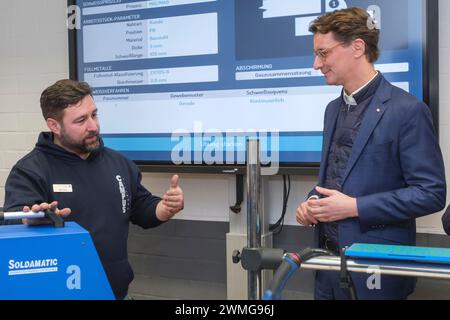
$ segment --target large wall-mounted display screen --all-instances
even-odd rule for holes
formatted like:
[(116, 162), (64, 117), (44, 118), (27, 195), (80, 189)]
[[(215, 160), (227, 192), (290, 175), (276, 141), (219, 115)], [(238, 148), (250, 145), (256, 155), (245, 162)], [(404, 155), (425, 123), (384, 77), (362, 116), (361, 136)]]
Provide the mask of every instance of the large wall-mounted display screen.
[(76, 41), (72, 59), (76, 66), (76, 78), (88, 82), (94, 89), (94, 96), (99, 112), (102, 134), (106, 145), (124, 153), (127, 157), (140, 163), (204, 165), (236, 165), (245, 163), (245, 141), (248, 136), (258, 136), (261, 140), (262, 161), (268, 163), (272, 161), (291, 166), (315, 166), (320, 161), (324, 110), (329, 102), (340, 95), (341, 87), (327, 86), (321, 73), (313, 69), (313, 37), (308, 31), (309, 24), (316, 17), (330, 11), (353, 6), (368, 8), (381, 30), (381, 56), (376, 65), (389, 81), (423, 99), (423, 82), (425, 35), (425, 0), (162, 0), (140, 1), (114, 0), (74, 1), (79, 11), (78, 27), (75, 31)]

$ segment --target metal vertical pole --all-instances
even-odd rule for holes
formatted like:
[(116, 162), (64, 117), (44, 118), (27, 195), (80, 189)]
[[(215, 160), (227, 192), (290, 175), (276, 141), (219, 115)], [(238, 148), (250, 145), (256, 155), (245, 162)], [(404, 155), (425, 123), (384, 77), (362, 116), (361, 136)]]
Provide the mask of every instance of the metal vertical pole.
[[(247, 218), (247, 234), (248, 238), (247, 245), (250, 248), (261, 248), (261, 179), (260, 156), (260, 147), (259, 140), (255, 139), (249, 139), (247, 142)], [(259, 300), (261, 297), (261, 271), (248, 271), (248, 300)]]

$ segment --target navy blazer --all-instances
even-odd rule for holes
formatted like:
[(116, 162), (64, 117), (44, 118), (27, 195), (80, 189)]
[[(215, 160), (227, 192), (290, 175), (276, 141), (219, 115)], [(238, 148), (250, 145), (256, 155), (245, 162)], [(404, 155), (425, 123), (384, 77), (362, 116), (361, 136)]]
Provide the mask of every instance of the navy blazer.
[[(341, 192), (357, 199), (358, 218), (346, 219), (338, 222), (338, 239), (340, 248), (356, 243), (368, 243), (406, 245), (415, 245), (416, 226), (415, 219), (438, 211), (444, 208), (446, 201), (446, 188), (444, 164), (432, 122), (431, 113), (427, 106), (405, 91), (392, 85), (383, 76), (381, 82), (366, 112), (353, 146), (343, 178)], [(323, 147), (319, 178), (319, 186), (324, 184), (329, 152), (342, 100), (338, 98), (328, 105), (325, 113)], [(387, 290), (380, 298), (388, 298), (391, 290)], [(412, 292), (411, 282), (406, 291)], [(318, 240), (318, 232), (316, 228), (316, 240)]]

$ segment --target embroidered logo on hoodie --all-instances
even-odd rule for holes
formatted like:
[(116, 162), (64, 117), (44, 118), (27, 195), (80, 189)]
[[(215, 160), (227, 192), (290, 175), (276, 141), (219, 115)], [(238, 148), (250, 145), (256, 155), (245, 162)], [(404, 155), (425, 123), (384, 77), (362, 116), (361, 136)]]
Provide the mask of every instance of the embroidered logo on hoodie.
[(121, 196), (122, 213), (126, 214), (128, 206), (127, 199), (128, 198), (126, 190), (124, 185), (122, 181), (122, 177), (120, 175), (116, 175), (116, 180), (118, 181), (119, 189)]

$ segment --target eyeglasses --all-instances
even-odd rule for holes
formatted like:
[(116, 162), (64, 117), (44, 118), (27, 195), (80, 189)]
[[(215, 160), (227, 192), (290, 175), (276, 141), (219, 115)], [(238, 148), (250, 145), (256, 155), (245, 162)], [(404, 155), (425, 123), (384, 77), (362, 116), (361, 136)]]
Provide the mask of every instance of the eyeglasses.
[(335, 48), (340, 45), (341, 45), (345, 44), (343, 42), (339, 42), (333, 46), (327, 48), (315, 50), (314, 52), (314, 56), (319, 58), (320, 60), (325, 61), (326, 59), (332, 51)]

